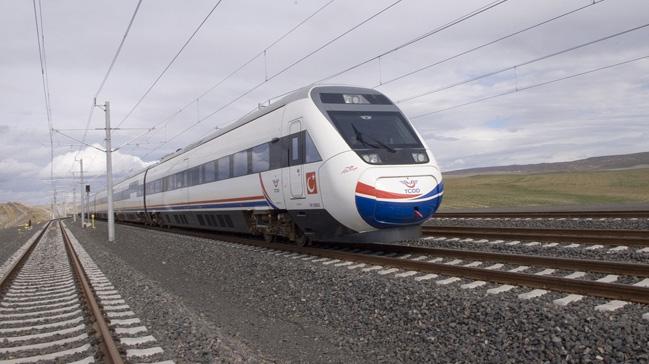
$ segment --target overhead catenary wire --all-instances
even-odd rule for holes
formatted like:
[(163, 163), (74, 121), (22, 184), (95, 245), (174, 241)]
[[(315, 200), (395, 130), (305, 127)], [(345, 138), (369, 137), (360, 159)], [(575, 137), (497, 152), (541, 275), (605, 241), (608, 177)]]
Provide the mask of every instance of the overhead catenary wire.
[[(176, 134), (169, 139), (163, 144), (161, 146), (166, 144), (190, 130), (201, 123), (249, 94), (268, 82), (289, 70), (328, 46), (384, 13), (404, 0), (398, 0), (391, 3), (387, 6), (376, 12), (332, 39), (326, 42), (321, 46), (301, 57), (297, 60), (293, 62), (288, 66), (270, 76), (223, 105), (202, 118), (201, 118), (187, 128)], [(144, 158), (160, 148), (158, 147), (149, 152), (142, 157)], [(500, 0), (504, 2), (508, 0)]]
[(540, 87), (566, 80), (586, 75), (605, 70), (632, 63), (642, 60), (649, 59), (649, 55), (646, 55), (611, 64), (580, 72), (547, 81), (542, 82), (522, 87), (517, 87), (511, 90), (497, 94), (485, 97), (449, 107), (444, 108), (433, 111), (420, 114), (410, 117), (410, 119), (417, 119), (434, 114), (467, 106), (487, 101), (493, 99)]
[(470, 78), (462, 81), (457, 82), (432, 90), (416, 94), (396, 101), (396, 103), (401, 103), (408, 102), (421, 97), (426, 96), (453, 88), (472, 82), (499, 74), (507, 71), (516, 70), (521, 67), (545, 60), (560, 55), (570, 52), (598, 43), (617, 37), (639, 30), (649, 27), (649, 23), (645, 24), (628, 29), (593, 40), (573, 46), (557, 51), (511, 66)]
[(177, 52), (168, 63), (162, 71), (148, 88), (145, 92), (131, 108), (124, 117), (118, 124), (117, 127), (121, 126), (132, 114), (135, 110), (149, 94), (157, 84), (161, 80), (164, 75), (171, 67), (186, 48), (207, 21), (212, 15), (222, 2), (224, 0), (218, 0), (216, 4), (212, 8), (199, 24)]
[(336, 0), (330, 0), (298, 23), (282, 35), (276, 39), (252, 57), (233, 70), (198, 96), (194, 98), (176, 111), (163, 119), (162, 121), (150, 128), (145, 132), (137, 136), (114, 149), (118, 150), (127, 145), (131, 145), (136, 140), (144, 136), (157, 129), (162, 125), (166, 124), (176, 116), (181, 113), (193, 104), (196, 103), (198, 108), (198, 103), (200, 99), (206, 96), (243, 69), (261, 56), (266, 56), (268, 50), (269, 50), (291, 34), (334, 2)]
[[(81, 144), (79, 150), (77, 151), (77, 155), (80, 153), (84, 145), (87, 145), (86, 140), (95, 107), (95, 101), (103, 89), (114, 67), (121, 52), (139, 11), (142, 1), (143, 0), (139, 0), (131, 16), (125, 31), (117, 48), (112, 58), (108, 68), (103, 77), (93, 97), (92, 103), (91, 103), (86, 121), (84, 133), (81, 139)], [(74, 168), (74, 160), (70, 169)]]
[(53, 178), (54, 172), (54, 147), (53, 124), (53, 116), (51, 110), (51, 104), (49, 84), (47, 68), (45, 42), (41, 0), (38, 1), (38, 11), (37, 9), (36, 0), (32, 0), (36, 33), (37, 45), (38, 49), (42, 83), (45, 107), (50, 143), (50, 175), (52, 195), (51, 212), (53, 217), (56, 201), (56, 189), (55, 182)]
[[(224, 105), (215, 110), (180, 132), (176, 134), (160, 147), (190, 130), (202, 122), (243, 98), (269, 81), (283, 73), (324, 48), (339, 39), (398, 4), (401, 0), (395, 2), (333, 39), (322, 46), (304, 56), (246, 91)], [(337, 74), (342, 74), (368, 63), (374, 60), (408, 46), (471, 18), (508, 1), (509, 0), (497, 0), (481, 7), (432, 30), (378, 55), (340, 72)], [(154, 151), (160, 148), (158, 147), (146, 154), (143, 158), (149, 155)], [(293, 90), (279, 96), (280, 97), (295, 91)], [(315, 82), (321, 82), (329, 78), (325, 78)]]
[[(351, 71), (376, 60), (379, 60), (389, 54), (393, 53), (427, 38), (442, 31), (468, 20), (508, 1), (509, 0), (498, 0), (480, 7), (465, 14), (431, 30), (396, 46), (387, 51), (378, 54), (346, 68), (330, 75), (312, 82), (314, 84), (326, 81)], [(276, 100), (298, 90), (296, 88), (273, 97), (269, 100)]]
[(598, 0), (579, 7), (542, 21), (514, 32), (485, 43), (445, 58), (392, 78), (387, 80), (383, 80), (377, 85), (375, 87), (383, 86), (397, 81), (442, 64), (449, 61), (453, 60), (492, 45), (534, 29), (538, 28), (549, 23), (581, 11), (603, 2), (606, 0)]

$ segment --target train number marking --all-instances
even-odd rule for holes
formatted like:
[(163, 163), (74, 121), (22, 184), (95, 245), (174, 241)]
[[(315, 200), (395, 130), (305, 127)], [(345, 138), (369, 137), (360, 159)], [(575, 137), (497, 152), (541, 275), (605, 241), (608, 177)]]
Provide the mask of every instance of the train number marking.
[(352, 165), (345, 167), (341, 172), (341, 174), (343, 174), (354, 171), (358, 169), (356, 166)]

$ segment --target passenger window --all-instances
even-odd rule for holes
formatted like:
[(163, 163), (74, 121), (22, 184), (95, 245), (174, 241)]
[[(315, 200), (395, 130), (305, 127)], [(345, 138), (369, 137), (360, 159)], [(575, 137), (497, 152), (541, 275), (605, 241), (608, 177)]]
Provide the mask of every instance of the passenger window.
[(270, 169), (275, 169), (289, 166), (288, 165), (288, 148), (287, 139), (283, 138), (273, 143), (270, 143)]
[(184, 172), (180, 172), (175, 175), (175, 189), (181, 188), (185, 186), (185, 179)]
[(217, 162), (217, 180), (221, 180), (225, 179), (230, 178), (230, 157), (228, 156), (226, 157), (220, 158)]
[(299, 161), (299, 140), (298, 136), (295, 136), (291, 138), (291, 162), (295, 162)]
[(190, 186), (194, 186), (199, 184), (200, 182), (199, 175), (200, 177), (200, 167), (193, 167), (187, 171), (187, 185)]
[(216, 161), (211, 161), (202, 165), (202, 170), (201, 183), (208, 183), (213, 181), (216, 180)]
[(267, 143), (252, 148), (252, 173), (256, 173), (265, 171), (269, 170), (270, 166), (270, 159), (269, 146)]
[(246, 175), (248, 172), (248, 162), (247, 151), (244, 151), (233, 154), (233, 177), (236, 177)]
[(320, 161), (322, 160), (308, 132), (306, 132), (305, 135), (305, 163), (310, 163)]
[(166, 189), (166, 191), (170, 191), (175, 189), (175, 175), (171, 175), (166, 177), (167, 184)]
[(289, 166), (304, 164), (304, 150), (303, 152), (304, 144), (304, 133), (300, 132), (300, 133), (293, 134), (289, 136), (289, 141), (288, 145), (290, 150), (289, 151)]

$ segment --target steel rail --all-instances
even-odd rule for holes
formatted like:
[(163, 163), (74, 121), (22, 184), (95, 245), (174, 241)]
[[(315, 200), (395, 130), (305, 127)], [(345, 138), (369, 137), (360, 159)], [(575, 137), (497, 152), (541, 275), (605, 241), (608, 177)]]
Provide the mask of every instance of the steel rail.
[(433, 215), (432, 219), (441, 218), (636, 218), (649, 217), (649, 210), (632, 210), (592, 211), (576, 211), (529, 211), (517, 212), (513, 211), (505, 212), (441, 212)]
[[(511, 272), (427, 262), (381, 256), (354, 253), (337, 250), (301, 247), (284, 244), (275, 244), (270, 246), (280, 249), (297, 253), (313, 255), (334, 259), (351, 261), (382, 266), (389, 266), (402, 269), (455, 276), (477, 280), (489, 281), (502, 284), (510, 284), (535, 288), (627, 301), (645, 304), (649, 304), (649, 288), (615, 283), (607, 283), (531, 274)], [(268, 248), (268, 244), (253, 241), (243, 242), (244, 244)]]
[(570, 270), (581, 270), (591, 272), (645, 277), (649, 277), (649, 264), (583, 259), (577, 259), (532, 255), (511, 254), (482, 251), (426, 247), (402, 245), (371, 243), (345, 243), (338, 246), (353, 249), (363, 249), (376, 252), (427, 255), (434, 257), (459, 258), (510, 264), (527, 265)]
[(61, 230), (66, 250), (68, 254), (71, 266), (74, 273), (78, 278), (80, 288), (86, 300), (87, 306), (91, 313), (94, 320), (95, 329), (98, 334), (98, 346), (104, 355), (103, 362), (110, 364), (123, 364), (124, 362), (110, 331), (108, 324), (105, 319), (95, 297), (94, 293), (91, 288), (88, 277), (72, 244), (62, 223), (59, 220), (59, 226)]
[(7, 286), (12, 279), (18, 272), (27, 259), (49, 227), (52, 221), (53, 220), (49, 220), (40, 231), (37, 236), (30, 245), (21, 255), (15, 262), (11, 264), (4, 276), (0, 277), (0, 292), (5, 290)]
[(423, 235), (435, 235), (472, 238), (489, 238), (531, 240), (538, 240), (558, 242), (568, 242), (597, 243), (608, 245), (649, 246), (649, 231), (645, 230), (610, 230), (588, 229), (579, 230), (571, 229), (545, 229), (523, 228), (501, 228), (479, 227), (435, 226), (427, 226), (423, 225), (422, 230)]
[[(508, 284), (604, 298), (621, 300), (645, 304), (649, 304), (649, 288), (625, 284), (600, 282), (522, 273), (492, 270), (487, 269), (444, 264), (374, 255), (370, 255), (334, 249), (326, 249), (314, 247), (301, 247), (293, 245), (280, 243), (268, 243), (253, 239), (229, 235), (201, 232), (184, 229), (174, 229), (152, 228), (159, 231), (214, 240), (221, 240), (261, 248), (282, 250), (288, 252), (318, 256), (325, 258), (335, 259), (402, 269), (453, 276), (502, 284)], [(385, 252), (388, 248), (387, 244), (366, 244), (380, 246), (380, 250)], [(403, 249), (411, 249), (410, 253), (424, 247), (403, 246)], [(337, 246), (355, 247), (363, 245), (354, 245), (346, 243), (342, 243)], [(142, 225), (126, 223), (131, 226), (145, 229)], [(398, 250), (400, 246), (388, 245), (393, 249)], [(639, 270), (645, 272), (646, 266)], [(578, 267), (572, 265), (571, 270)], [(553, 260), (557, 258), (547, 258)]]

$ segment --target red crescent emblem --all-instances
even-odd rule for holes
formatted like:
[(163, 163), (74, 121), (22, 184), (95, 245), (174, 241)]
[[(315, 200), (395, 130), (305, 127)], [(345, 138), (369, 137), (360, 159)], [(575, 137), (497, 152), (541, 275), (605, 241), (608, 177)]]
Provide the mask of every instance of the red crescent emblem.
[(317, 190), (316, 173), (314, 172), (308, 172), (307, 174), (306, 172), (306, 177), (307, 193), (310, 194), (317, 194)]

